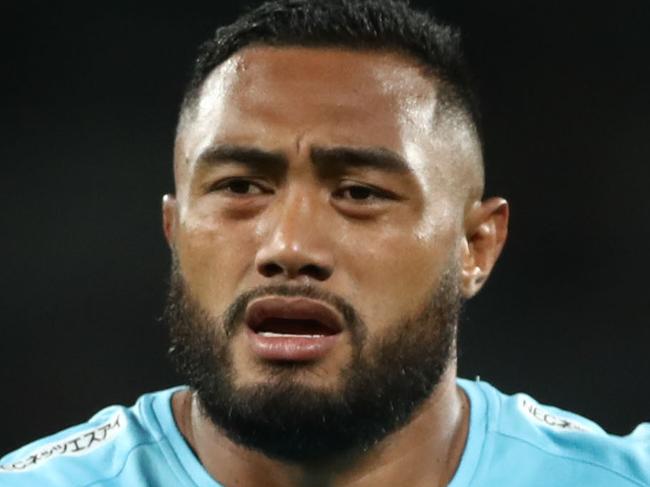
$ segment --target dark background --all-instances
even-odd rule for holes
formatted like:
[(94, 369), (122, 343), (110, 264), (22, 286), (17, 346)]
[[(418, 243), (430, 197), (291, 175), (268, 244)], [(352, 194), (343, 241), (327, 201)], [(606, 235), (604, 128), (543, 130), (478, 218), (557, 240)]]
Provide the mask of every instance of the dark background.
[[(3, 75), (1, 130), (0, 216), (2, 265), (0, 273), (0, 453), (85, 419), (108, 403), (131, 404), (141, 393), (178, 383), (165, 359), (166, 331), (160, 320), (169, 258), (160, 228), (160, 195), (172, 190), (171, 161), (176, 111), (196, 47), (220, 23), (234, 18), (236, 8), (219, 6), (217, 2), (192, 2), (192, 7), (158, 5), (155, 10), (128, 8), (108, 10), (44, 7), (37, 2), (22, 2), (19, 6), (1, 6)], [(490, 282), (467, 309), (461, 330), (460, 375), (483, 377), (507, 392), (526, 391), (538, 399), (589, 416), (615, 433), (626, 433), (637, 423), (650, 419), (648, 344), (650, 340), (648, 287), (650, 226), (650, 140), (650, 9), (646, 0), (609, 2), (606, 9), (569, 2), (477, 2), (451, 0), (439, 2), (438, 15), (464, 27), (467, 51), (479, 81), (485, 118), (489, 194), (507, 196), (513, 209), (509, 242)]]

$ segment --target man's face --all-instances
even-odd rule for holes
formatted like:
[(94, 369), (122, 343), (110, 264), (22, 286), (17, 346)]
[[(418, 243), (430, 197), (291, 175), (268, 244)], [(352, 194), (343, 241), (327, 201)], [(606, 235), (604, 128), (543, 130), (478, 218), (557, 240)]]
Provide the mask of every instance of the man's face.
[[(453, 319), (458, 301), (458, 273), (466, 196), (459, 188), (458, 156), (436, 131), (434, 119), (436, 96), (435, 83), (414, 63), (396, 54), (328, 49), (254, 47), (243, 50), (215, 70), (205, 82), (195, 111), (182, 122), (175, 151), (176, 200), (168, 200), (165, 209), (166, 226), (176, 263), (176, 300), (185, 300), (184, 312), (202, 337), (219, 342), (214, 360), (222, 360), (233, 389), (250, 390), (270, 384), (290, 384), (302, 391), (335, 395), (346, 389), (351, 367), (381, 362), (382, 345), (399, 342), (407, 330), (430, 337), (426, 346), (435, 346), (447, 319)], [(399, 371), (401, 363), (382, 364)], [(279, 294), (308, 296), (277, 299)], [(447, 316), (440, 306), (453, 308)]]

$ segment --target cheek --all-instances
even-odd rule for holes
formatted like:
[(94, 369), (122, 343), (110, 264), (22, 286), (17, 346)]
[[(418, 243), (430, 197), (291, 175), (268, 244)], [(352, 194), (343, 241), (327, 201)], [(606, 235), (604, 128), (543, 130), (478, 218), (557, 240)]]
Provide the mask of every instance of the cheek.
[(187, 218), (181, 225), (179, 236), (176, 242), (176, 250), (181, 272), (191, 292), (206, 310), (215, 316), (221, 314), (236, 296), (238, 285), (253, 263), (254, 245), (253, 233), (243, 224), (226, 226), (218, 218), (212, 217), (198, 218)]
[[(422, 232), (413, 230), (397, 229), (374, 236), (370, 239), (356, 240), (355, 249), (350, 251), (349, 266), (356, 292), (354, 298), (371, 326), (386, 326), (418, 312), (438, 284), (453, 257), (456, 248), (457, 232), (455, 226), (451, 225), (436, 225), (435, 232)], [(365, 241), (363, 252), (359, 252), (359, 241)]]

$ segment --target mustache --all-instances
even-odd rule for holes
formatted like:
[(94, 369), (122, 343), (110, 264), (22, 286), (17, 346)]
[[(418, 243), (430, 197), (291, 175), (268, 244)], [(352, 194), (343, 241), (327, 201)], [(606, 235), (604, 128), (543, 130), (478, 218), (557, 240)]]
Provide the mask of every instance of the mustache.
[(301, 297), (322, 301), (330, 305), (339, 311), (343, 317), (346, 329), (359, 341), (364, 341), (366, 333), (366, 325), (354, 307), (345, 299), (331, 292), (309, 285), (267, 285), (253, 288), (239, 295), (223, 313), (221, 319), (224, 330), (227, 336), (231, 336), (243, 322), (247, 306), (252, 300), (266, 296)]

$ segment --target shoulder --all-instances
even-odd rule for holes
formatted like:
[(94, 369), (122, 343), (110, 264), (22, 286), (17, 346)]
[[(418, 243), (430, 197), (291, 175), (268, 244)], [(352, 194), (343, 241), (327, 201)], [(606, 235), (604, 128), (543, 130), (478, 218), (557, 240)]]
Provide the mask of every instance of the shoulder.
[(7, 486), (41, 485), (75, 487), (89, 486), (98, 483), (105, 485), (122, 485), (117, 483), (111, 483), (115, 478), (128, 476), (131, 470), (138, 469), (137, 463), (143, 463), (141, 458), (162, 455), (158, 444), (164, 439), (164, 435), (152, 408), (155, 401), (168, 400), (176, 389), (142, 395), (133, 407), (111, 406), (103, 409), (87, 421), (31, 443), (5, 456), (0, 459), (0, 485)]
[(641, 424), (628, 436), (618, 436), (609, 434), (593, 421), (576, 414), (551, 406), (541, 404), (527, 394), (506, 395), (484, 382), (462, 381), (464, 389), (473, 388), (475, 394), (479, 391), (485, 398), (488, 405), (487, 412), (485, 446), (491, 458), (488, 463), (505, 466), (511, 469), (510, 474), (540, 476), (548, 481), (550, 476), (558, 479), (558, 483), (549, 482), (554, 485), (565, 485), (560, 479), (570, 480), (566, 485), (576, 482), (582, 485), (615, 487), (622, 486), (650, 486), (650, 423)]

